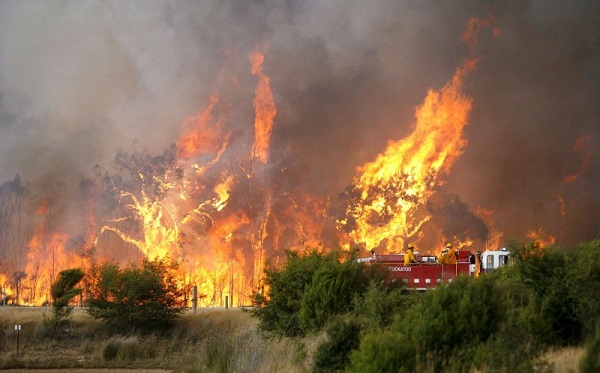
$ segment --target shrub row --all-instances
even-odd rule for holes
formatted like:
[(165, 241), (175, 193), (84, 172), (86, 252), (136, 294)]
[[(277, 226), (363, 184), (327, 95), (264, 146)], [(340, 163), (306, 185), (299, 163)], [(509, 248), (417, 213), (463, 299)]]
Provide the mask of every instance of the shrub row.
[(449, 284), (424, 294), (411, 293), (400, 288), (383, 288), (378, 273), (369, 273), (349, 256), (336, 252), (324, 254), (312, 249), (302, 253), (288, 253), (288, 260), (282, 268), (267, 270), (268, 293), (260, 301), (260, 308), (255, 312), (262, 330), (281, 336), (300, 336), (325, 329), (328, 337), (317, 349), (313, 357), (314, 370), (320, 372), (348, 371), (354, 372), (409, 371), (536, 371), (549, 369), (539, 358), (540, 354), (550, 347), (581, 344), (589, 339), (588, 350), (581, 367), (584, 372), (598, 366), (598, 323), (600, 311), (600, 240), (581, 244), (571, 250), (558, 247), (541, 248), (534, 244), (510, 243), (512, 264), (478, 279), (462, 277)]

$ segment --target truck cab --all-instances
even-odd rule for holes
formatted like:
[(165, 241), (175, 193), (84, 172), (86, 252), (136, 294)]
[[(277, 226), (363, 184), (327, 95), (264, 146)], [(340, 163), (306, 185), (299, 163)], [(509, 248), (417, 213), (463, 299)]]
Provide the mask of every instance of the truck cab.
[(486, 251), (481, 254), (481, 265), (482, 273), (487, 274), (491, 273), (492, 271), (509, 263), (509, 258), (510, 252), (503, 248), (502, 250), (498, 250)]

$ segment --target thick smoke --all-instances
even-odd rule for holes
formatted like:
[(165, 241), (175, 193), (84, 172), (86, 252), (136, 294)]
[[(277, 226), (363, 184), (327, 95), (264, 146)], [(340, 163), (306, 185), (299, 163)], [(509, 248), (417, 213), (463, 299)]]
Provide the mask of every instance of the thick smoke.
[(493, 228), (507, 237), (524, 238), (527, 232), (541, 227), (567, 245), (594, 238), (600, 233), (599, 155), (600, 105), (600, 4), (595, 1), (497, 1), (484, 8), (479, 1), (443, 2), (352, 1), (176, 1), (105, 2), (89, 1), (39, 2), (4, 1), (0, 3), (0, 185), (20, 175), (20, 183), (45, 191), (64, 185), (68, 193), (77, 190), (81, 181), (93, 176), (94, 164), (109, 166), (119, 150), (135, 145), (157, 155), (177, 140), (183, 121), (206, 107), (211, 93), (219, 93), (239, 107), (233, 120), (241, 134), (253, 130), (252, 97), (256, 79), (249, 72), (248, 53), (257, 46), (267, 49), (264, 70), (270, 77), (277, 107), (270, 155), (279, 168), (286, 168), (284, 184), (319, 196), (337, 196), (352, 180), (356, 167), (374, 159), (389, 142), (409, 134), (415, 108), (429, 89), (442, 87), (469, 51), (459, 40), (468, 19), (493, 13), (501, 34), (495, 38), (486, 35), (479, 42), (480, 62), (465, 84), (475, 103), (466, 135), (468, 146), (449, 174), (445, 188), (464, 208), (492, 210)]

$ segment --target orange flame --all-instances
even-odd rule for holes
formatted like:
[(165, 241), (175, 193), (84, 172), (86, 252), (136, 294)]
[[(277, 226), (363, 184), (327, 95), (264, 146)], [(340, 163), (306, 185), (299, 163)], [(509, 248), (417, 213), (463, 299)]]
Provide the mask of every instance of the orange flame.
[[(121, 190), (119, 196), (124, 215), (98, 224), (91, 216), (87, 223), (90, 229), (104, 223), (94, 241), (96, 245), (104, 232), (138, 248), (141, 254), (151, 259), (170, 257), (182, 263), (181, 283), (198, 285), (200, 293), (206, 295), (202, 305), (223, 305), (226, 296), (230, 304), (248, 304), (250, 294), (259, 288), (269, 248), (319, 246), (321, 234), (328, 216), (329, 200), (293, 192), (276, 195), (271, 180), (254, 183), (255, 176), (261, 176), (261, 167), (246, 168), (253, 159), (268, 163), (271, 137), (276, 110), (269, 77), (263, 72), (264, 54), (257, 48), (249, 54), (251, 72), (258, 80), (253, 101), (255, 112), (253, 149), (248, 159), (228, 159), (227, 166), (222, 167), (230, 153), (228, 146), (231, 134), (225, 131), (228, 115), (217, 95), (212, 95), (208, 104), (199, 114), (185, 121), (177, 146), (177, 172), (144, 176), (141, 167), (137, 176), (141, 181), (139, 190)], [(357, 168), (354, 186), (359, 191), (356, 205), (349, 207), (348, 214), (356, 223), (348, 234), (356, 242), (364, 242), (369, 249), (385, 242), (402, 242), (406, 239), (423, 237), (421, 227), (430, 220), (424, 207), (435, 186), (441, 184), (443, 174), (449, 171), (467, 143), (462, 133), (468, 121), (473, 101), (462, 92), (462, 80), (475, 67), (476, 59), (466, 59), (446, 85), (438, 91), (430, 90), (421, 105), (415, 110), (414, 132), (402, 140), (389, 142), (386, 150), (373, 161)], [(28, 299), (38, 302), (45, 296), (56, 271), (76, 259), (64, 249), (68, 237), (60, 233), (47, 233), (45, 219), (29, 245), (31, 255), (27, 269), (28, 275), (37, 273), (35, 282), (27, 278)], [(492, 25), (491, 21), (469, 21), (469, 30), (463, 37), (474, 47), (471, 40), (479, 30)], [(47, 199), (37, 212), (41, 217), (49, 213), (51, 200)], [(51, 253), (56, 260), (42, 262)], [(127, 221), (134, 221), (135, 228), (125, 225)], [(471, 244), (468, 240), (456, 246)], [(146, 188), (159, 188), (158, 193)], [(233, 192), (242, 194), (232, 198)]]
[[(367, 249), (375, 248), (387, 239), (402, 245), (405, 238), (413, 237), (431, 217), (418, 212), (432, 192), (432, 188), (439, 183), (438, 178), (439, 173), (449, 171), (452, 165), (462, 152), (466, 142), (462, 135), (464, 128), (467, 124), (473, 101), (462, 92), (462, 79), (474, 65), (468, 64), (456, 71), (452, 80), (438, 92), (430, 90), (422, 105), (415, 112), (416, 121), (415, 128), (411, 135), (397, 142), (390, 142), (384, 153), (378, 156), (376, 160), (362, 166), (357, 170), (360, 175), (354, 183), (361, 191), (360, 202), (355, 210), (350, 212), (358, 224), (350, 235), (357, 242), (365, 243)], [(385, 223), (373, 224), (369, 222), (375, 216), (384, 216)]]
[[(135, 245), (147, 257), (152, 260), (160, 258), (164, 258), (170, 254), (177, 252), (177, 246), (178, 228), (170, 211), (165, 208), (159, 201), (153, 200), (147, 197), (143, 190), (141, 199), (131, 193), (123, 192), (121, 196), (130, 200), (130, 202), (127, 206), (130, 211), (141, 220), (142, 226), (143, 236), (138, 238), (112, 224), (108, 224), (103, 226), (98, 237), (107, 231), (111, 231), (118, 235), (123, 241)], [(116, 219), (109, 223), (117, 223), (121, 219)]]
[(43, 201), (39, 208), (36, 210), (35, 214), (40, 216), (44, 216), (48, 214), (50, 207), (51, 203), (51, 199), (50, 197), (46, 197)]
[(543, 248), (551, 245), (556, 242), (556, 238), (552, 235), (548, 235), (542, 227), (541, 227), (534, 231), (532, 230), (528, 232), (527, 237), (533, 241), (533, 247)]
[(501, 247), (501, 240), (503, 233), (498, 231), (494, 229), (494, 220), (493, 211), (489, 209), (485, 209), (479, 206), (475, 211), (475, 215), (483, 221), (490, 230), (488, 237), (485, 243), (485, 250), (496, 250)]
[(579, 176), (585, 172), (589, 165), (590, 160), (590, 156), (589, 152), (586, 148), (586, 143), (589, 138), (581, 136), (576, 140), (574, 145), (573, 150), (578, 153), (583, 153), (583, 158), (579, 168), (577, 172), (573, 174), (568, 176), (564, 178), (565, 183), (570, 184), (575, 182)]
[(273, 127), (274, 118), (276, 114), (276, 109), (271, 88), (270, 79), (263, 71), (262, 67), (264, 60), (264, 56), (257, 48), (250, 53), (249, 57), (251, 64), (251, 72), (258, 77), (258, 83), (255, 92), (254, 106), (255, 110), (255, 139), (254, 144), (253, 157), (266, 164), (268, 160), (271, 132)]
[[(416, 121), (413, 132), (402, 140), (389, 143), (385, 151), (373, 161), (356, 169), (359, 176), (354, 179), (353, 191), (357, 193), (347, 211), (347, 219), (337, 222), (350, 228), (350, 236), (355, 242), (364, 244), (368, 250), (383, 245), (403, 246), (406, 239), (418, 237), (421, 229), (430, 218), (424, 208), (426, 202), (433, 192), (434, 187), (441, 184), (440, 175), (449, 171), (467, 143), (463, 136), (463, 130), (467, 124), (472, 106), (472, 100), (464, 94), (462, 88), (463, 80), (468, 73), (476, 67), (477, 58), (471, 57), (463, 61), (463, 66), (457, 69), (452, 79), (439, 91), (430, 90), (422, 104), (415, 111)], [(487, 20), (475, 19), (469, 20), (467, 29), (460, 40), (467, 42), (473, 55), (477, 41), (476, 36), (484, 28), (490, 28), (493, 24), (493, 16), (490, 14)], [(499, 31), (495, 30), (493, 35), (498, 35)]]
[(186, 120), (183, 126), (186, 130), (185, 134), (181, 136), (177, 143), (181, 158), (192, 158), (198, 155), (217, 152), (221, 137), (221, 130), (224, 120), (222, 117), (215, 119), (214, 113), (220, 101), (216, 95), (212, 95), (208, 106), (196, 116)]
[[(85, 259), (66, 250), (66, 244), (68, 240), (68, 235), (61, 232), (59, 228), (54, 228), (54, 232), (49, 230), (49, 222), (52, 218), (51, 214), (52, 198), (47, 197), (42, 202), (35, 213), (39, 220), (35, 228), (34, 233), (28, 243), (27, 262), (22, 272), (16, 272), (13, 284), (6, 275), (0, 275), (0, 282), (4, 295), (14, 295), (19, 299), (14, 299), (18, 304), (33, 305), (40, 305), (51, 301), (51, 287), (60, 271), (79, 266), (83, 266)], [(14, 284), (17, 288), (9, 288)]]
[(5, 297), (13, 295), (13, 291), (10, 286), (10, 282), (8, 276), (2, 273), (0, 273), (0, 300), (3, 300)]

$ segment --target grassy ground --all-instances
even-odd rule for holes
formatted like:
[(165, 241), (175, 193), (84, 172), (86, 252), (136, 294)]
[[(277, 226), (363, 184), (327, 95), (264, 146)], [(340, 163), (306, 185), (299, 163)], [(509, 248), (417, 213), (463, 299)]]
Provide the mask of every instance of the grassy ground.
[[(196, 314), (188, 312), (181, 317), (169, 337), (155, 335), (145, 336), (110, 336), (103, 331), (102, 324), (92, 319), (82, 309), (76, 309), (71, 326), (60, 340), (53, 341), (48, 338), (42, 322), (44, 313), (51, 311), (44, 308), (16, 307), (0, 308), (0, 370), (16, 373), (34, 369), (39, 373), (46, 371), (38, 369), (53, 369), (47, 372), (82, 373), (94, 368), (93, 373), (103, 373), (135, 370), (135, 373), (193, 372), (310, 372), (310, 356), (324, 335), (301, 339), (264, 339), (257, 331), (257, 321), (247, 312), (240, 309), (199, 309)], [(582, 348), (566, 348), (546, 353), (544, 359), (559, 373), (577, 372), (578, 363), (583, 353)], [(16, 351), (16, 334), (14, 327), (17, 323), (21, 325), (18, 357)]]
[[(49, 339), (42, 322), (44, 313), (51, 311), (44, 308), (8, 307), (0, 310), (0, 370), (13, 369), (30, 369), (105, 368), (113, 372), (117, 369), (161, 369), (179, 372), (229, 372), (233, 371), (248, 372), (301, 372), (306, 370), (307, 350), (311, 348), (311, 343), (288, 339), (266, 340), (258, 334), (255, 319), (247, 312), (240, 309), (199, 309), (195, 315), (189, 312), (182, 316), (168, 337), (156, 335), (144, 336), (110, 336), (104, 332), (100, 323), (92, 319), (82, 309), (76, 309), (71, 325), (63, 337), (55, 341)], [(18, 357), (16, 349), (17, 338), (14, 327), (17, 323), (21, 325)]]

